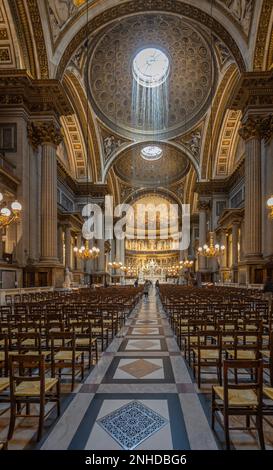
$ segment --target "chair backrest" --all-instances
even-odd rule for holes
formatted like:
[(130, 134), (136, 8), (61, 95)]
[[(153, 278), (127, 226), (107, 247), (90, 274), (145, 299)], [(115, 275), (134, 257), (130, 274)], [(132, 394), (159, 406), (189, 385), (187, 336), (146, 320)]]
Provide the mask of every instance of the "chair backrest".
[[(229, 390), (255, 391), (257, 398), (258, 407), (262, 408), (263, 384), (263, 363), (262, 359), (254, 360), (223, 360), (223, 375), (224, 397), (224, 406), (228, 407), (229, 403)], [(240, 376), (238, 372), (240, 370), (247, 370), (245, 369), (255, 370), (255, 372), (252, 379), (251, 376), (246, 383), (244, 375)], [(235, 371), (237, 371), (236, 378), (236, 384), (234, 378), (234, 374), (230, 373)]]
[(43, 355), (24, 355), (18, 354), (14, 355), (12, 353), (9, 357), (10, 388), (10, 396), (12, 401), (15, 397), (16, 389), (18, 385), (22, 382), (40, 382), (40, 399), (44, 399), (45, 393), (45, 359)]

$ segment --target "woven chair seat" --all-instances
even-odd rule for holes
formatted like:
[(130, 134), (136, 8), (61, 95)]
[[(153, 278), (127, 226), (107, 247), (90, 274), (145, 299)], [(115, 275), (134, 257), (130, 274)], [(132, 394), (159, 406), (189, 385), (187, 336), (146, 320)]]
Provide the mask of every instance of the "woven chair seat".
[(1, 376), (0, 381), (0, 392), (4, 391), (5, 390), (9, 387), (10, 383), (9, 378), (4, 377), (3, 379)]
[[(72, 351), (59, 351), (54, 355), (54, 359), (57, 361), (72, 361), (73, 355)], [(81, 356), (81, 352), (77, 352), (76, 351), (75, 356), (76, 359)]]
[[(16, 396), (25, 396), (32, 397), (39, 396), (40, 394), (40, 382), (36, 381), (25, 381), (27, 382), (22, 381), (16, 388), (15, 393)], [(45, 393), (49, 392), (58, 381), (58, 379), (52, 378), (46, 378), (45, 381)]]
[[(256, 393), (254, 391), (250, 390), (229, 390), (228, 393), (228, 399), (229, 405), (234, 406), (251, 406), (249, 407), (257, 406), (258, 402)], [(217, 396), (223, 401), (224, 399), (224, 387), (218, 386), (214, 386), (213, 388)]]
[[(249, 350), (237, 350), (237, 359), (243, 360), (246, 359), (251, 360), (255, 360), (256, 358), (256, 356), (255, 351)], [(235, 351), (230, 351), (229, 353), (232, 358), (235, 358)]]

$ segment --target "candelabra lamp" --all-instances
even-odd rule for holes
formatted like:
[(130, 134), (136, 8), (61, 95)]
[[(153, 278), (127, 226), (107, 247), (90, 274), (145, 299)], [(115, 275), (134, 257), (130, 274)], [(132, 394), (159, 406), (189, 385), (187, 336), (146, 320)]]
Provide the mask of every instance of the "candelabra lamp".
[(16, 200), (10, 204), (10, 209), (4, 200), (4, 197), (2, 193), (0, 193), (0, 229), (2, 229), (10, 225), (19, 221), (21, 216), (22, 210), (22, 205)]
[(214, 241), (213, 232), (210, 232), (209, 237), (209, 245), (205, 244), (203, 246), (199, 246), (197, 251), (198, 255), (203, 256), (210, 258), (216, 257), (224, 253), (225, 249), (225, 245), (220, 246), (218, 243), (214, 244)]
[(89, 248), (88, 241), (86, 241), (84, 245), (80, 248), (76, 247), (74, 247), (74, 251), (75, 253), (80, 259), (85, 260), (92, 260), (98, 258), (98, 257), (100, 253), (100, 249), (94, 246), (93, 248)]

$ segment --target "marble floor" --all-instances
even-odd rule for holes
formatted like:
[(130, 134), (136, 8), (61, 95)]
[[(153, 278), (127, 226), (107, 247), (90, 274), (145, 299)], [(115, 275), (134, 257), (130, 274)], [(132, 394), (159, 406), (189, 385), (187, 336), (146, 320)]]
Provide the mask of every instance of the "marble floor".
[[(44, 438), (36, 445), (34, 422), (26, 419), (18, 421), (13, 439), (9, 444), (10, 449), (23, 449), (62, 450), (70, 449), (101, 450), (134, 449), (139, 450), (215, 450), (224, 448), (224, 437), (221, 428), (217, 426), (215, 434), (210, 427), (210, 396), (211, 384), (207, 383), (199, 390), (186, 363), (174, 337), (168, 321), (153, 290), (147, 301), (143, 300), (130, 315), (124, 327), (102, 355), (98, 363), (84, 381), (77, 386), (73, 393), (66, 392), (62, 401), (62, 414), (57, 421), (54, 410), (46, 421)], [(248, 433), (235, 433), (231, 434), (233, 448), (242, 449), (258, 449), (255, 435)], [(8, 421), (8, 412), (0, 420), (0, 439), (4, 437)], [(267, 448), (272, 448), (273, 437), (270, 429), (266, 435)]]

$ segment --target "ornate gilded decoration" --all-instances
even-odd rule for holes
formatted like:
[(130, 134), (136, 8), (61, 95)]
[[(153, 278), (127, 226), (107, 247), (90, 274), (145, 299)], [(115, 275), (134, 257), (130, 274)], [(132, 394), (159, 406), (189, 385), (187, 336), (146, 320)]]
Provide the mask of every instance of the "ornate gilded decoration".
[(218, 143), (219, 134), (221, 127), (223, 114), (224, 114), (227, 108), (229, 95), (228, 91), (232, 90), (234, 84), (239, 77), (238, 70), (234, 64), (231, 64), (227, 70), (218, 88), (213, 100), (212, 107), (206, 134), (202, 162), (202, 169), (201, 173), (203, 180), (211, 177), (211, 173), (213, 166), (212, 157), (214, 148)]
[(255, 49), (254, 56), (253, 66), (253, 70), (260, 71), (264, 70), (264, 65), (265, 46), (267, 38), (268, 30), (270, 22), (273, 5), (273, 0), (263, 0), (262, 9), (260, 16), (258, 29)]
[(88, 24), (83, 26), (80, 31), (76, 34), (67, 47), (60, 61), (57, 72), (57, 76), (60, 77), (64, 74), (67, 64), (81, 43), (85, 41), (87, 36), (111, 21), (122, 18), (127, 15), (150, 11), (157, 12), (174, 13), (181, 16), (195, 20), (211, 30), (225, 43), (231, 52), (241, 71), (245, 70), (245, 63), (241, 53), (235, 41), (225, 28), (215, 19), (205, 12), (191, 5), (175, 0), (170, 1), (162, 0), (138, 0), (138, 2), (132, 1), (126, 3), (122, 3), (104, 12), (90, 20)]
[(48, 144), (52, 144), (57, 147), (62, 141), (63, 137), (61, 130), (53, 121), (36, 121), (28, 123), (28, 138), (30, 142), (34, 149), (37, 149), (39, 145)]
[(236, 141), (236, 136), (241, 116), (241, 111), (228, 110), (225, 117), (224, 121), (222, 125), (222, 131), (220, 137), (216, 155), (215, 164), (215, 176), (227, 177), (231, 169), (231, 165), (233, 161), (234, 145)]
[(30, 17), (31, 17), (32, 27), (34, 35), (34, 41), (37, 52), (38, 62), (39, 62), (40, 74), (41, 78), (43, 79), (49, 78), (49, 69), (48, 65), (47, 52), (46, 48), (41, 19), (38, 6), (37, 0), (29, 0), (27, 1)]
[(70, 98), (77, 113), (77, 115), (81, 124), (83, 135), (86, 139), (87, 134), (89, 131), (89, 144), (90, 160), (88, 163), (92, 170), (92, 175), (93, 181), (100, 181), (102, 176), (102, 172), (100, 156), (100, 150), (97, 137), (95, 126), (91, 112), (90, 107), (89, 109), (90, 111), (88, 123), (86, 113), (87, 108), (86, 95), (81, 83), (77, 77), (71, 72), (67, 70), (64, 80), (64, 86)]
[(75, 167), (76, 175), (77, 179), (86, 178), (86, 168), (87, 164), (86, 159), (85, 143), (82, 134), (80, 125), (76, 113), (68, 116), (64, 116), (62, 119), (62, 124), (68, 145), (70, 154), (73, 159)]
[(11, 25), (8, 18), (3, 0), (0, 0), (0, 67), (9, 68), (16, 68), (16, 63), (14, 46), (14, 42), (12, 36), (11, 29)]

